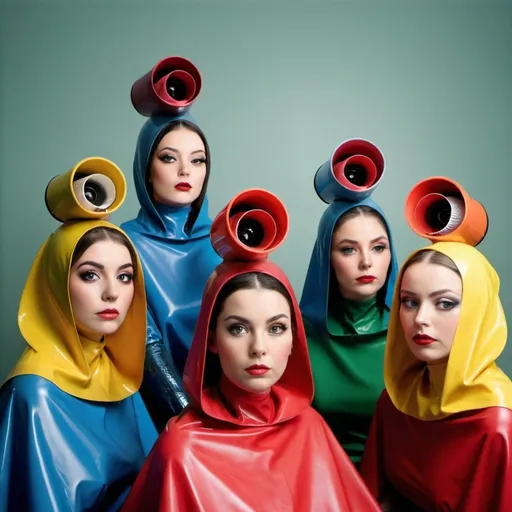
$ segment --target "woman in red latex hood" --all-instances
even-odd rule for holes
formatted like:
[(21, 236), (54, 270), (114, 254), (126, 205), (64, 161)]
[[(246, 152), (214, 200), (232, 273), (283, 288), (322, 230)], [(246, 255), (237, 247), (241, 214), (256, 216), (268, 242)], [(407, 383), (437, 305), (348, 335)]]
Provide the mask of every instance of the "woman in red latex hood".
[[(147, 460), (122, 510), (197, 511), (364, 511), (379, 510), (349, 459), (323, 420), (310, 406), (313, 394), (313, 385), (305, 335), (299, 308), (291, 286), (281, 269), (266, 259), (267, 255), (281, 244), (288, 230), (288, 215), (278, 198), (263, 190), (249, 190), (237, 195), (219, 215), (212, 225), (212, 243), (224, 260), (216, 269), (206, 286), (197, 326), (185, 368), (184, 385), (192, 403), (179, 416), (171, 419)], [(262, 215), (272, 219), (269, 227)]]

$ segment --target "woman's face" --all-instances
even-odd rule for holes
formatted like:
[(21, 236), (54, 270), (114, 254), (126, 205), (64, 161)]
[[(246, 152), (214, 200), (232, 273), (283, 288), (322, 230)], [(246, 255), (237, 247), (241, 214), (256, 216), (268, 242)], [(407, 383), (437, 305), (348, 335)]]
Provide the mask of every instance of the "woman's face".
[(347, 220), (333, 233), (331, 247), (331, 266), (335, 274), (341, 296), (350, 300), (363, 300), (375, 297), (377, 293), (385, 284), (391, 259), (390, 244), (386, 230), (379, 219), (372, 215), (358, 215)]
[(462, 294), (462, 282), (459, 276), (452, 270), (444, 266), (423, 261), (412, 265), (404, 272), (400, 290), (400, 320), (408, 346), (415, 357), (420, 360), (429, 363), (440, 362), (448, 359), (455, 335), (459, 319)]
[(184, 127), (180, 127), (164, 135), (155, 151), (150, 164), (150, 182), (152, 186), (154, 201), (172, 206), (184, 206), (192, 204), (200, 195), (206, 175), (206, 155), (204, 143), (199, 135), (190, 129)]
[(74, 264), (71, 269), (69, 281), (69, 290), (71, 305), (78, 332), (87, 338), (96, 341), (100, 340), (103, 336), (116, 332), (123, 323), (132, 301), (134, 293), (134, 269), (132, 259), (129, 251), (125, 246), (111, 240), (101, 240), (92, 244)]
[(218, 354), (223, 372), (230, 381), (240, 388), (250, 392), (263, 393), (267, 391), (282, 377), (292, 350), (293, 337), (291, 312), (288, 302), (282, 294), (276, 291), (261, 288), (236, 291), (225, 300), (224, 306), (217, 320), (210, 344), (210, 350)]

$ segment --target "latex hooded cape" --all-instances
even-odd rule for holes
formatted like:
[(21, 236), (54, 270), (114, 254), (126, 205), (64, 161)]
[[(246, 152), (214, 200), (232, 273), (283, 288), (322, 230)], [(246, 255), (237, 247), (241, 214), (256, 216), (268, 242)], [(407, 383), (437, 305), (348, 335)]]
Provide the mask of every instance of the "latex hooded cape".
[[(390, 227), (382, 210), (370, 197), (358, 202), (336, 201), (330, 204), (321, 218), (302, 294), (300, 305), (305, 322), (315, 386), (315, 394), (313, 405), (322, 415), (354, 463), (358, 463), (363, 452), (364, 444), (376, 403), (384, 387), (383, 372), (383, 363), (388, 319), (398, 268)], [(374, 299), (363, 301), (350, 301), (339, 298), (334, 304), (329, 302), (331, 281), (336, 279), (331, 271), (331, 246), (333, 231), (337, 221), (343, 214), (358, 206), (368, 206), (379, 213), (385, 223), (390, 246), (391, 262), (386, 282), (380, 293), (385, 301)]]
[(499, 297), (499, 279), (494, 269), (477, 249), (459, 242), (441, 242), (428, 247), (446, 255), (454, 261), (462, 277), (463, 289), (459, 321), (448, 362), (428, 365), (416, 359), (409, 350), (399, 319), (400, 303), (398, 289), (392, 306), (385, 360), (385, 381), (387, 389), (379, 400), (361, 464), (361, 473), (374, 495), (380, 500), (397, 493), (421, 509), (429, 511), (439, 510), (473, 512), (491, 510), (501, 512), (512, 510), (512, 490), (510, 483), (512, 476), (512, 384), (495, 362), (505, 346), (507, 334), (506, 321)]
[(139, 134), (134, 160), (133, 173), (136, 192), (141, 207), (136, 219), (126, 222), (121, 226), (129, 235), (139, 254), (144, 272), (147, 301), (147, 347), (145, 372), (142, 394), (158, 430), (162, 429), (171, 416), (180, 412), (188, 402), (182, 386), (182, 374), (196, 323), (205, 283), (220, 260), (212, 248), (209, 236), (211, 223), (208, 213), (208, 203), (205, 197), (198, 216), (190, 232), (185, 232), (185, 225), (191, 210), (190, 206), (174, 207), (154, 203), (147, 190), (146, 179), (153, 147), (159, 135), (172, 123), (178, 120), (186, 120), (195, 124), (194, 119), (187, 113), (176, 117), (152, 117), (147, 120)]
[(136, 263), (135, 293), (132, 304), (124, 322), (117, 332), (104, 338), (102, 342), (90, 341), (78, 335), (71, 308), (68, 287), (71, 260), (77, 242), (91, 229), (102, 226), (120, 230), (106, 221), (79, 221), (62, 225), (40, 248), (29, 274), (20, 302), (18, 324), (28, 346), (0, 390), (0, 511), (54, 511), (117, 510), (122, 502), (156, 439), (156, 433), (148, 413), (137, 391), (142, 380), (145, 331), (145, 298), (140, 263)]
[[(355, 469), (323, 420), (309, 405), (313, 394), (313, 386), (305, 336), (300, 314), (291, 286), (282, 271), (271, 262), (221, 264), (205, 292), (197, 328), (185, 370), (184, 383), (192, 403), (179, 417), (173, 418), (158, 440), (122, 510), (197, 511), (225, 510), (234, 511), (290, 511), (299, 512), (323, 510), (336, 511), (365, 511), (378, 510)], [(292, 352), (285, 373), (264, 398), (242, 391), (221, 376), (220, 386), (206, 387), (204, 378), (208, 363), (207, 350), (208, 327), (213, 307), (220, 290), (232, 277), (248, 272), (262, 272), (273, 276), (283, 283), (293, 299), (296, 328)]]

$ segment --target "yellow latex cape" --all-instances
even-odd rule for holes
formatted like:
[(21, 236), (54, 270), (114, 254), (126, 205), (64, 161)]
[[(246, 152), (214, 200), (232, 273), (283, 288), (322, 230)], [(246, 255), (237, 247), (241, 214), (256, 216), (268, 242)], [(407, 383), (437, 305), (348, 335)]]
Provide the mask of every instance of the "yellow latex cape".
[[(386, 388), (395, 407), (402, 412), (421, 420), (437, 420), (456, 413), (496, 406), (512, 408), (512, 382), (497, 366), (495, 361), (504, 349), (507, 338), (506, 320), (499, 297), (499, 277), (485, 257), (474, 247), (459, 242), (440, 242), (425, 248), (441, 252), (452, 259), (462, 276), (463, 288), (460, 317), (448, 362), (429, 366), (415, 358), (407, 345), (399, 318), (400, 298), (399, 294), (403, 271), (402, 267), (397, 282), (390, 316), (384, 364), (384, 376)], [(414, 257), (415, 251), (408, 259)]]
[(20, 330), (28, 345), (7, 379), (24, 374), (33, 374), (45, 378), (70, 395), (86, 400), (108, 402), (121, 400), (135, 393), (140, 387), (142, 381), (145, 349), (146, 325), (146, 304), (142, 269), (139, 259), (135, 263), (134, 297), (124, 322), (114, 334), (105, 337), (104, 342), (95, 342), (79, 337), (72, 312), (68, 288), (72, 255), (79, 240), (89, 231), (97, 227), (108, 227), (125, 233), (110, 222), (99, 220), (81, 220), (64, 224), (51, 235), (39, 250), (28, 276), (19, 306), (18, 323)]

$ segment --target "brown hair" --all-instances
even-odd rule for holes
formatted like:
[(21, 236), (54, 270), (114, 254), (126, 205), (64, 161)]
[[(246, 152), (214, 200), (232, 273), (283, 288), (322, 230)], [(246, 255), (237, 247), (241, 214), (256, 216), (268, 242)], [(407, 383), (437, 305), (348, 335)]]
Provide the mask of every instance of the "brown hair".
[(151, 173), (149, 171), (155, 152), (157, 148), (164, 136), (173, 131), (184, 128), (196, 133), (201, 139), (205, 147), (206, 161), (206, 174), (200, 194), (191, 204), (191, 209), (184, 227), (185, 233), (189, 235), (200, 212), (206, 194), (211, 165), (210, 152), (209, 146), (205, 136), (198, 126), (187, 120), (181, 119), (170, 123), (161, 131), (155, 140), (151, 149), (147, 165), (145, 183), (149, 196), (153, 201), (153, 194), (152, 185), (150, 182)]
[(411, 258), (405, 263), (402, 272), (402, 276), (409, 267), (416, 263), (425, 262), (442, 266), (451, 270), (454, 272), (462, 279), (460, 272), (453, 260), (446, 255), (438, 251), (430, 249), (423, 249), (419, 251)]
[(387, 227), (386, 223), (380, 214), (375, 210), (369, 206), (365, 205), (361, 205), (350, 209), (341, 215), (338, 219), (334, 226), (333, 230), (333, 234), (350, 219), (360, 216), (368, 216), (376, 218), (381, 224), (387, 233)]
[(101, 227), (94, 228), (86, 233), (78, 242), (73, 253), (71, 263), (71, 267), (75, 264), (85, 252), (85, 251), (95, 243), (99, 241), (104, 241), (109, 240), (119, 244), (127, 248), (130, 254), (133, 266), (134, 266), (134, 276), (137, 269), (137, 256), (132, 245), (126, 236), (121, 232), (113, 228), (101, 226)]

